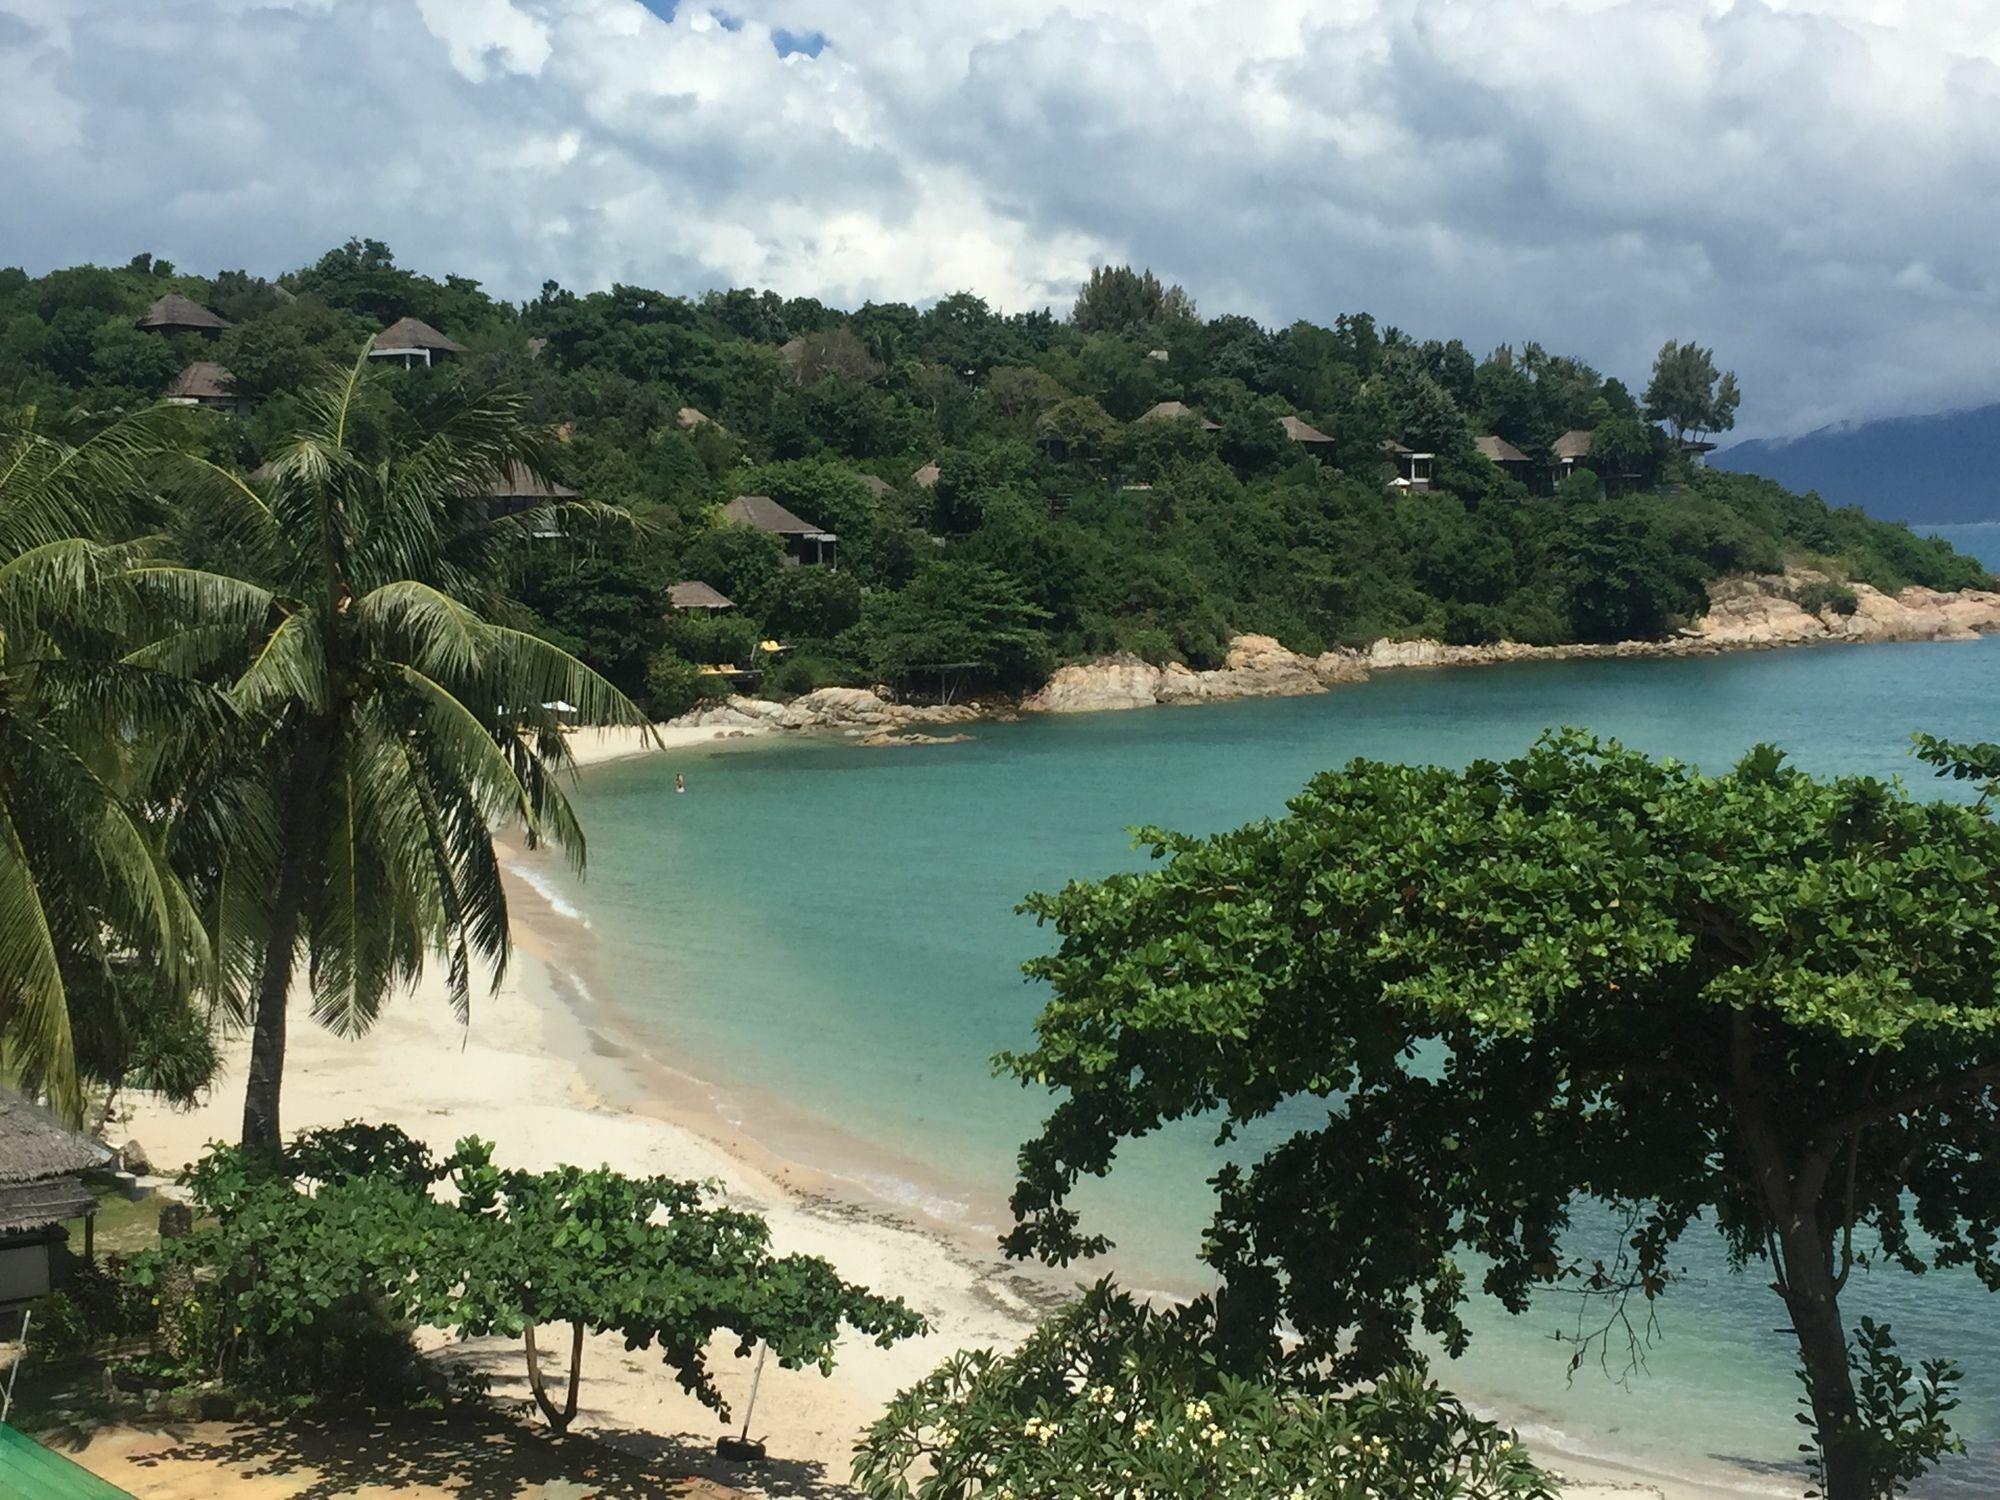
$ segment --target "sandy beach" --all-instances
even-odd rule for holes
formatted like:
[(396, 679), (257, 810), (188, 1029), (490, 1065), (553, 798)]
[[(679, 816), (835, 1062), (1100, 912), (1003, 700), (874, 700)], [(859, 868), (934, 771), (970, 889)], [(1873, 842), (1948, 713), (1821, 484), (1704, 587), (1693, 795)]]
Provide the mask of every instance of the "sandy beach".
[[(501, 1160), (538, 1169), (569, 1161), (715, 1181), (734, 1203), (768, 1216), (778, 1249), (823, 1254), (848, 1277), (905, 1297), (930, 1322), (930, 1334), (890, 1349), (844, 1344), (833, 1376), (766, 1368), (750, 1429), (769, 1444), (772, 1464), (751, 1473), (701, 1461), (722, 1428), (715, 1415), (681, 1392), (655, 1355), (628, 1353), (616, 1336), (587, 1342), (578, 1426), (633, 1452), (672, 1453), (680, 1466), (771, 1497), (844, 1495), (852, 1444), (893, 1395), (961, 1346), (1009, 1345), (1072, 1283), (854, 1197), (852, 1191), (771, 1155), (691, 1090), (666, 1087), (619, 1105), (604, 1083), (607, 1064), (631, 1076), (620, 1049), (563, 995), (548, 960), (565, 924), (546, 921), (535, 892), (515, 883), (516, 963), (496, 995), (476, 999), (471, 1028), (459, 1028), (434, 981), (394, 1003), (367, 1038), (344, 1042), (312, 1024), (301, 1002), (295, 1014), (283, 1105), (286, 1131), (361, 1119), (394, 1122), (441, 1151), (469, 1133), (494, 1141)], [(130, 1430), (106, 1432), (77, 1456), (137, 1496), (177, 1497), (234, 1488), (251, 1474), (216, 1456), (216, 1445), (136, 1442)], [(122, 1134), (141, 1142), (159, 1168), (169, 1171), (239, 1130), (241, 1043), (209, 1102), (188, 1113), (139, 1102)], [(1573, 1481), (1564, 1494), (1586, 1500), (1616, 1496), (1711, 1500), (1744, 1493), (1639, 1474), (1611, 1465), (1550, 1454), (1544, 1458)], [(528, 1398), (520, 1347), (508, 1341), (482, 1341), (451, 1348), (494, 1375), (494, 1399), (506, 1405)], [(717, 1381), (740, 1414), (752, 1369), (718, 1350)], [(578, 749), (593, 760), (646, 752), (636, 736), (596, 736)], [(278, 1484), (260, 1466), (251, 1494), (274, 1497), (303, 1491)], [(550, 1336), (542, 1346), (566, 1352), (569, 1340)]]

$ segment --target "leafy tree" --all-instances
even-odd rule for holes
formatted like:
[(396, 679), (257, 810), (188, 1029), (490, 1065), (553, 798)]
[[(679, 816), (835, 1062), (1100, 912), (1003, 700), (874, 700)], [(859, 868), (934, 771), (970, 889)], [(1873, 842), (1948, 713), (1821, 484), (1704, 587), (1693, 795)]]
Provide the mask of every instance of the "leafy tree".
[(1036, 436), (1054, 455), (1068, 460), (1091, 463), (1100, 462), (1109, 456), (1119, 440), (1120, 427), (1099, 402), (1087, 395), (1058, 401), (1043, 412), (1037, 424)]
[[(187, 1178), (205, 1222), (194, 1233), (134, 1259), (130, 1272), (139, 1286), (156, 1286), (171, 1265), (195, 1271), (194, 1296), (208, 1327), (236, 1329), (203, 1351), (214, 1367), (236, 1358), (251, 1374), (287, 1382), (325, 1367), (327, 1343), (348, 1337), (360, 1310), (453, 1331), (465, 1338), (500, 1333), (523, 1338), (534, 1398), (554, 1428), (564, 1430), (577, 1412), (585, 1333), (619, 1331), (633, 1350), (657, 1345), (684, 1388), (727, 1416), (708, 1367), (708, 1342), (721, 1329), (737, 1334), (739, 1357), (761, 1343), (788, 1369), (814, 1364), (829, 1372), (841, 1329), (849, 1326), (884, 1346), (923, 1331), (923, 1321), (903, 1304), (843, 1281), (821, 1258), (772, 1253), (768, 1225), (757, 1215), (714, 1205), (709, 1186), (661, 1177), (629, 1178), (604, 1167), (531, 1173), (496, 1166), (487, 1143), (468, 1137), (442, 1162), (394, 1126), (355, 1125), (305, 1134), (274, 1153), (213, 1147)], [(567, 1399), (558, 1407), (546, 1391), (534, 1331), (550, 1323), (571, 1323), (573, 1331)], [(431, 1189), (448, 1177), (456, 1191), (454, 1202), (438, 1201)]]
[[(1829, 1500), (1873, 1500), (1950, 1440), (1897, 1396), (1893, 1371), (1857, 1390), (1850, 1346), (1839, 1300), (1853, 1267), (1968, 1267), (1992, 1290), (2000, 1278), (2000, 842), (1991, 783), (1979, 804), (1925, 801), (1870, 777), (1812, 778), (1764, 747), (1720, 777), (1567, 732), (1513, 760), (1456, 771), (1361, 762), (1313, 780), (1283, 817), (1205, 839), (1144, 831), (1161, 867), (1030, 898), (1027, 907), (1061, 934), (1060, 949), (1028, 967), (1055, 990), (1032, 1050), (1006, 1065), (1063, 1096), (1038, 1138), (1024, 1147), (1009, 1250), (1061, 1261), (1102, 1248), (1066, 1202), (1080, 1175), (1105, 1171), (1119, 1146), (1185, 1114), (1216, 1113), (1234, 1129), (1302, 1099), (1326, 1120), (1221, 1173), (1204, 1257), (1224, 1281), (1216, 1342), (1226, 1363), (1365, 1379), (1406, 1359), (1418, 1323), (1456, 1355), (1470, 1338), (1460, 1310), (1473, 1282), (1517, 1314), (1539, 1287), (1584, 1293), (1607, 1311), (1591, 1343), (1627, 1326), (1626, 1302), (1671, 1294), (1673, 1246), (1701, 1221), (1714, 1225), (1735, 1264), (1767, 1266), (1798, 1343)], [(1592, 1263), (1565, 1248), (1580, 1200), (1597, 1203), (1623, 1230), (1619, 1255)], [(2000, 750), (1924, 744), (1925, 756), (1953, 775), (1990, 777)], [(1277, 1343), (1280, 1318), (1298, 1333), (1296, 1348)]]
[(1712, 350), (1693, 343), (1669, 340), (1658, 353), (1644, 397), (1645, 414), (1649, 420), (1668, 422), (1677, 444), (1694, 437), (1733, 429), (1740, 395), (1734, 373), (1717, 373)]
[(148, 653), (163, 668), (223, 676), (247, 728), (223, 747), (261, 791), (243, 810), (248, 827), (223, 855), (217, 945), (235, 1003), (254, 1027), (244, 1114), (245, 1145), (276, 1146), (290, 981), (304, 955), (317, 1019), (346, 1034), (366, 1030), (391, 992), (412, 982), (430, 959), (446, 963), (454, 1007), (468, 1016), (474, 957), (502, 971), (509, 952), (506, 901), (490, 839), (496, 821), (518, 820), (533, 840), (554, 839), (580, 864), (583, 835), (555, 778), (568, 755), (552, 703), (574, 704), (585, 722), (643, 725), (638, 709), (601, 677), (544, 640), (480, 615), (492, 547), (559, 523), (558, 510), (530, 511), (473, 529), (464, 527), (465, 499), (502, 466), (536, 457), (515, 397), (455, 395), (415, 414), (384, 400), (364, 350), (346, 377), (306, 394), (303, 425), (271, 464), (260, 489), (218, 470), (209, 501), (234, 540), (230, 573), (154, 564), (134, 575), (177, 612), (177, 628)]
[(925, 569), (902, 592), (868, 599), (866, 616), (875, 668), (890, 679), (905, 680), (935, 671), (946, 677), (965, 676), (1001, 687), (1018, 686), (1036, 679), (1045, 645), (1039, 626), (1048, 617), (1024, 598), (1017, 584), (996, 570), (975, 563), (939, 562)]
[(1166, 285), (1149, 269), (1140, 273), (1128, 265), (1096, 267), (1079, 291), (1070, 316), (1071, 326), (1083, 333), (1104, 332), (1125, 333), (1162, 323), (1192, 323), (1196, 316), (1194, 300), (1179, 285)]
[(1122, 1496), (1322, 1496), (1342, 1500), (1391, 1495), (1412, 1500), (1549, 1500), (1554, 1490), (1510, 1434), (1473, 1416), (1414, 1369), (1392, 1372), (1367, 1391), (1333, 1395), (1228, 1374), (1207, 1353), (1213, 1318), (1207, 1304), (1163, 1314), (1101, 1283), (1004, 1356), (985, 1349), (956, 1353), (921, 1383), (899, 1394), (857, 1447), (854, 1482), (870, 1500), (962, 1500), (989, 1494), (1080, 1500)]

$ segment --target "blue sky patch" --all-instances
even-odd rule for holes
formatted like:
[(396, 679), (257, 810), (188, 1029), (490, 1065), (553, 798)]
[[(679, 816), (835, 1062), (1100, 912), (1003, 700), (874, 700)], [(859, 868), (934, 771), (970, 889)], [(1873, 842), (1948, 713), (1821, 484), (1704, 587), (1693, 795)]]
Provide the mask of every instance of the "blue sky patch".
[(781, 57), (799, 53), (815, 58), (819, 56), (826, 46), (828, 40), (823, 32), (816, 30), (794, 32), (781, 28), (774, 28), (772, 34), (773, 44)]

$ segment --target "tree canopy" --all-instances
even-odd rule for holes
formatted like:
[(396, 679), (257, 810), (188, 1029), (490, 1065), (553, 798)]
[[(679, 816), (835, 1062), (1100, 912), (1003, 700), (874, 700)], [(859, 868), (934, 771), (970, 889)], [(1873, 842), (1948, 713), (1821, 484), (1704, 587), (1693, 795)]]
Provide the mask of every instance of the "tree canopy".
[[(1024, 1147), (1009, 1250), (1062, 1262), (1103, 1247), (1066, 1202), (1080, 1175), (1107, 1170), (1121, 1144), (1187, 1115), (1217, 1116), (1227, 1133), (1303, 1097), (1326, 1113), (1246, 1166), (1223, 1167), (1204, 1256), (1223, 1279), (1215, 1344), (1236, 1366), (1365, 1379), (1408, 1359), (1419, 1329), (1458, 1353), (1470, 1336), (1461, 1308), (1476, 1288), (1518, 1313), (1539, 1287), (1601, 1297), (1610, 1338), (1627, 1300), (1670, 1296), (1675, 1242), (1704, 1224), (1720, 1234), (1734, 1263), (1765, 1267), (1796, 1333), (1827, 1495), (1848, 1500), (1883, 1494), (1887, 1471), (1936, 1459), (1949, 1440), (1938, 1425), (1905, 1420), (1950, 1382), (1940, 1367), (1914, 1382), (1876, 1379), (1888, 1354), (1869, 1338), (1851, 1345), (1838, 1298), (1854, 1265), (1967, 1269), (2000, 1290), (2000, 840), (1991, 802), (1926, 801), (1872, 777), (1813, 778), (1766, 747), (1717, 777), (1569, 731), (1512, 760), (1454, 770), (1360, 762), (1316, 778), (1281, 817), (1206, 839), (1144, 831), (1161, 866), (1029, 900), (1062, 942), (1028, 969), (1054, 990), (1031, 1051), (1005, 1060), (1019, 1078), (1060, 1095), (1041, 1135)], [(1626, 1226), (1615, 1263), (1580, 1261), (1565, 1242), (1580, 1200), (1596, 1201)], [(1925, 747), (1947, 770), (1981, 775), (1992, 755)]]

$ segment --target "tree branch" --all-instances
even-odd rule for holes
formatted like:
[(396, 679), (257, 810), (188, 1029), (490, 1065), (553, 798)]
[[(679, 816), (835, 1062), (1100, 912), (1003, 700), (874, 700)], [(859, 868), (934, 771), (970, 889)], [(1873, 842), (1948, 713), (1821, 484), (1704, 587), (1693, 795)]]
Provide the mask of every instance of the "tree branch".
[(1823, 1157), (1830, 1162), (1842, 1139), (1872, 1125), (1888, 1123), (1900, 1116), (1917, 1112), (1993, 1084), (2000, 1084), (2000, 1063), (1991, 1063), (1936, 1080), (1855, 1110), (1829, 1123), (1808, 1144), (1807, 1157)]

